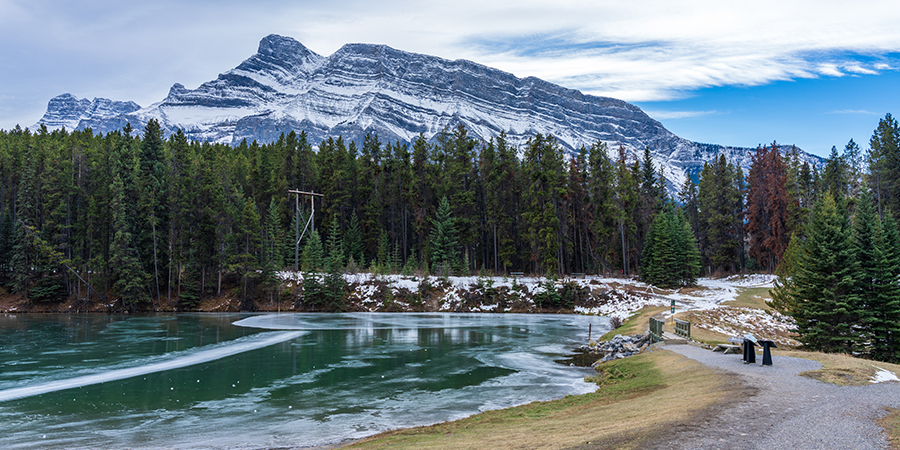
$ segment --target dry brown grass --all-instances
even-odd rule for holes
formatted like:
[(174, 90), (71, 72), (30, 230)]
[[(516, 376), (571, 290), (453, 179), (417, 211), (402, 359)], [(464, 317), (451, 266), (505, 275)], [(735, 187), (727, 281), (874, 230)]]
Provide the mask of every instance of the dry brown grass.
[(351, 448), (381, 449), (386, 448), (417, 448), (465, 449), (480, 448), (505, 449), (608, 448), (641, 448), (643, 443), (659, 437), (673, 425), (687, 422), (698, 415), (708, 414), (710, 409), (741, 396), (739, 384), (697, 362), (668, 351), (656, 350), (603, 366), (612, 374), (596, 393), (569, 397), (551, 402), (537, 402), (510, 409), (486, 412), (459, 421), (384, 433), (351, 445)]
[(771, 300), (770, 288), (745, 288), (740, 291), (738, 297), (734, 300), (724, 302), (721, 304), (736, 307), (754, 308), (769, 311), (773, 309), (766, 303), (766, 300)]
[(641, 334), (646, 333), (649, 328), (649, 319), (658, 314), (670, 308), (663, 306), (646, 306), (636, 312), (623, 323), (623, 325), (607, 333), (599, 338), (600, 341), (610, 340), (617, 334), (626, 335)]
[(900, 409), (885, 408), (888, 412), (888, 414), (877, 422), (886, 430), (891, 449), (896, 450), (900, 450)]
[(796, 350), (775, 350), (773, 354), (815, 360), (822, 364), (823, 368), (815, 371), (800, 372), (801, 375), (838, 385), (864, 385), (868, 384), (877, 371), (876, 366), (900, 375), (900, 365), (863, 359), (844, 354), (815, 352)]
[[(714, 345), (722, 343), (728, 343), (728, 335), (703, 328), (699, 325), (703, 324), (706, 319), (691, 311), (678, 313), (674, 316), (681, 320), (691, 322), (691, 336), (692, 340), (710, 345)], [(672, 326), (667, 322), (664, 328), (667, 331), (674, 331), (674, 321)], [(671, 326), (672, 330), (667, 329)]]

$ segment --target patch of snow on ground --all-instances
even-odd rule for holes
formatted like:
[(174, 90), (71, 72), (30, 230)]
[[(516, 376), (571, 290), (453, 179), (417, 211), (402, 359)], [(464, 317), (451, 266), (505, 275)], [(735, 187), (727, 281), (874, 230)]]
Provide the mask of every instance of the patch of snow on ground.
[(900, 378), (894, 373), (885, 369), (874, 366), (877, 370), (878, 369), (876, 373), (870, 380), (871, 383), (878, 383), (895, 381), (900, 382)]
[(772, 288), (777, 277), (776, 275), (768, 274), (751, 274), (749, 275), (733, 275), (726, 278), (724, 280), (737, 286), (746, 287), (767, 287)]
[(770, 313), (748, 308), (720, 308), (712, 310), (697, 312), (701, 316), (709, 316), (701, 323), (693, 325), (701, 328), (731, 336), (739, 336), (749, 332), (757, 337), (772, 340), (778, 344), (793, 346), (800, 344), (795, 340), (775, 333), (788, 334), (794, 326), (792, 319), (776, 312)]
[(579, 314), (596, 315), (608, 317), (618, 317), (622, 319), (627, 319), (630, 315), (646, 306), (665, 306), (669, 304), (668, 300), (658, 297), (644, 297), (616, 290), (609, 295), (619, 297), (619, 301), (611, 301), (606, 304), (591, 308), (579, 307), (575, 307), (575, 312)]

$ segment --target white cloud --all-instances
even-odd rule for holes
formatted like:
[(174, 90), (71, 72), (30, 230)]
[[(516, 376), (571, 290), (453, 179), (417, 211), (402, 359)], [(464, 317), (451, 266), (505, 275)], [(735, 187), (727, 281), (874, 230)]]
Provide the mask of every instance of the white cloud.
[(817, 71), (824, 75), (836, 77), (841, 77), (845, 75), (838, 67), (837, 64), (831, 63), (823, 63), (818, 65)]
[(866, 110), (859, 110), (847, 109), (845, 110), (839, 110), (831, 111), (827, 114), (837, 114), (858, 115), (881, 115), (878, 113)]
[[(900, 10), (894, 1), (872, 0), (849, 3), (833, 0), (729, 2), (654, 0), (624, 2), (616, 0), (487, 2), (471, 0), (440, 2), (334, 0), (329, 2), (260, 0), (255, 2), (198, 0), (190, 3), (167, 0), (137, 3), (102, 0), (69, 4), (46, 0), (0, 0), (0, 58), (9, 69), (0, 74), (0, 95), (13, 95), (12, 105), (44, 103), (52, 96), (68, 91), (80, 97), (102, 96), (134, 100), (143, 105), (160, 100), (175, 81), (192, 88), (237, 65), (254, 52), (259, 39), (272, 32), (293, 37), (316, 52), (327, 56), (348, 42), (382, 43), (403, 50), (455, 59), (463, 58), (508, 71), (520, 77), (534, 76), (593, 94), (614, 96), (629, 101), (663, 100), (683, 97), (688, 91), (713, 86), (753, 86), (786, 79), (878, 73), (898, 65), (886, 57), (900, 49)], [(1, 113), (0, 128), (7, 128), (6, 112)]]
[(879, 73), (877, 70), (869, 69), (861, 66), (857, 64), (851, 64), (844, 67), (845, 71), (851, 72), (855, 74), (866, 75), (875, 75)]
[(660, 120), (693, 118), (721, 114), (718, 110), (698, 111), (677, 111), (655, 110), (644, 110), (645, 113), (654, 118)]

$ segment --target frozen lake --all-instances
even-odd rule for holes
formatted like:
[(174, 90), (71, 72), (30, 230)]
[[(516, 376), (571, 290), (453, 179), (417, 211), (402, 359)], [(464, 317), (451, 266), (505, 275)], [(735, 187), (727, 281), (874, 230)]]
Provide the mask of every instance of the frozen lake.
[(592, 370), (554, 363), (586, 340), (590, 323), (596, 338), (608, 330), (607, 320), (596, 316), (513, 314), (412, 314), (354, 313), (350, 314), (191, 314), (140, 316), (56, 315), (0, 315), (0, 448), (241, 448), (314, 446), (367, 436), (381, 431), (453, 420), (486, 410), (594, 391), (596, 386), (582, 381)]

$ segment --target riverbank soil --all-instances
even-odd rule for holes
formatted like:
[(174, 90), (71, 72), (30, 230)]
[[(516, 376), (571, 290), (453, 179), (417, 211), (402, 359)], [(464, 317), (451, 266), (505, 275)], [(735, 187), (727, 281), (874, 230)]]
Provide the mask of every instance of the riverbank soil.
[(633, 357), (604, 364), (596, 380), (600, 386), (597, 392), (548, 402), (537, 402), (504, 410), (490, 411), (457, 421), (384, 433), (352, 444), (347, 448), (377, 449), (430, 448), (455, 449), (488, 448), (494, 449), (615, 448), (644, 448), (648, 443), (657, 442), (673, 429), (717, 413), (728, 405), (754, 394), (755, 390), (744, 386), (739, 378), (705, 366), (688, 358), (663, 350), (656, 350)]

